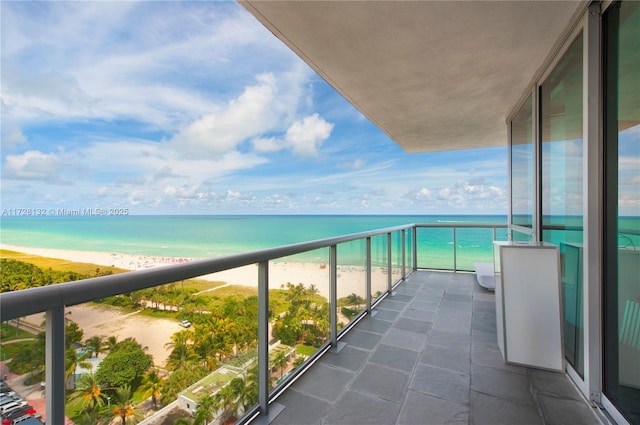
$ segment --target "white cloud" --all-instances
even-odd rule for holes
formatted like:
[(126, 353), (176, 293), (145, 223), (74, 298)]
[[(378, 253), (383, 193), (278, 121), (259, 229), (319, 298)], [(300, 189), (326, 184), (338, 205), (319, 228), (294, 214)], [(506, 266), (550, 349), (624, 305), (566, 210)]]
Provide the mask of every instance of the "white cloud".
[(246, 88), (242, 94), (236, 99), (232, 100), (224, 110), (218, 113), (205, 115), (177, 133), (170, 142), (173, 148), (182, 155), (188, 157), (201, 157), (205, 154), (216, 156), (233, 150), (246, 139), (270, 130), (278, 124), (278, 112), (271, 107), (275, 98), (277, 89), (275, 77), (271, 74), (265, 74), (257, 77), (257, 84)]
[(283, 141), (274, 137), (267, 138), (263, 138), (259, 137), (252, 141), (253, 147), (256, 152), (264, 152), (262, 153), (276, 152), (282, 150), (284, 147)]
[[(252, 141), (253, 146), (256, 152), (274, 152), (289, 148), (294, 154), (304, 157), (317, 156), (322, 145), (330, 136), (334, 125), (325, 120), (316, 113), (291, 123), (283, 139), (274, 137), (266, 138), (257, 138)], [(353, 165), (349, 164), (349, 168), (361, 168), (364, 164), (357, 161)]]
[(47, 154), (37, 151), (28, 151), (20, 155), (7, 155), (3, 169), (3, 178), (22, 180), (39, 180), (46, 181), (50, 183), (58, 183), (62, 182), (67, 183), (69, 182), (61, 176), (65, 167), (65, 162), (61, 156), (57, 154)]
[(26, 138), (23, 133), (19, 126), (13, 123), (7, 122), (3, 120), (2, 124), (1, 135), (1, 144), (2, 150), (14, 150), (18, 146), (26, 142)]
[(333, 124), (327, 122), (316, 113), (292, 124), (286, 133), (285, 139), (286, 143), (297, 155), (304, 156), (317, 156), (318, 150), (326, 139), (328, 139), (333, 128)]

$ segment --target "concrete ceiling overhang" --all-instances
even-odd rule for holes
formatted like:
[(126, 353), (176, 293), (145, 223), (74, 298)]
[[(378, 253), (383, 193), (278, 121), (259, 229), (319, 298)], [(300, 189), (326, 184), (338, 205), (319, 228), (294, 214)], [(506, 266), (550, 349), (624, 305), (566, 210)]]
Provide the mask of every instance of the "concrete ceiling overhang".
[(507, 144), (506, 119), (523, 95), (535, 74), (548, 58), (576, 15), (585, 8), (583, 1), (266, 1), (240, 0), (241, 4), (369, 119), (408, 152), (419, 152), (502, 146)]

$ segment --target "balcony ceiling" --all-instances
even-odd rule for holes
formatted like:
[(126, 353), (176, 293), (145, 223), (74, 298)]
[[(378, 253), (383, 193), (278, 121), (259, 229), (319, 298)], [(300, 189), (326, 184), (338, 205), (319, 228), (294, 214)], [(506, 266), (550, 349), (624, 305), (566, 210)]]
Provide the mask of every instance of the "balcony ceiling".
[(511, 110), (522, 96), (535, 74), (566, 30), (573, 15), (585, 7), (585, 3), (578, 1), (266, 1), (240, 0), (241, 4), (350, 102), (408, 153), (507, 145), (506, 119)]

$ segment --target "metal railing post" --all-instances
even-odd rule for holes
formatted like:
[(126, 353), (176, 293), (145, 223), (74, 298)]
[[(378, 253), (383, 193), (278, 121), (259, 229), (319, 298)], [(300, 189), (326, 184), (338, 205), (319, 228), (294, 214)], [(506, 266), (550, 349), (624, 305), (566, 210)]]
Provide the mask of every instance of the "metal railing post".
[(387, 234), (387, 289), (390, 294), (393, 295), (392, 290), (392, 235), (389, 231)]
[(268, 415), (269, 405), (268, 401), (269, 387), (269, 369), (268, 358), (269, 352), (268, 329), (268, 270), (268, 261), (258, 262), (258, 400), (260, 409), (262, 414)]
[(372, 275), (371, 252), (371, 237), (366, 237), (366, 251), (365, 255), (366, 267), (365, 271), (366, 275), (366, 305), (367, 313), (371, 315), (373, 313), (371, 308), (372, 302), (372, 297), (371, 293), (372, 289)]
[(453, 232), (453, 269), (454, 273), (457, 272), (457, 251), (456, 226), (452, 226)]
[(405, 267), (406, 261), (406, 235), (405, 228), (401, 230), (402, 258), (402, 279), (404, 280), (406, 277), (406, 271)]
[(372, 275), (371, 252), (371, 237), (366, 237), (365, 256), (365, 276), (366, 294), (367, 310), (370, 314), (371, 310), (371, 293), (372, 281), (371, 277)]
[(418, 247), (417, 240), (417, 225), (412, 226), (413, 241), (412, 239), (413, 249), (413, 255), (412, 262), (413, 260), (412, 268), (414, 271), (417, 270), (418, 266), (417, 259), (417, 245)]
[(46, 369), (45, 376), (46, 381), (45, 392), (46, 403), (45, 405), (47, 422), (53, 424), (65, 424), (65, 389), (66, 385), (65, 378), (65, 327), (64, 306), (59, 306), (46, 311), (45, 340), (45, 345), (46, 349), (45, 358)]

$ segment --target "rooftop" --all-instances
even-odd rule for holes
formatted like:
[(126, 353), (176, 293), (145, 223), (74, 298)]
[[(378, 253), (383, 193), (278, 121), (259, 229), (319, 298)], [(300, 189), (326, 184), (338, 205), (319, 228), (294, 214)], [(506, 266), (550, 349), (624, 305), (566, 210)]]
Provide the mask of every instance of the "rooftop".
[(339, 353), (328, 352), (276, 400), (286, 408), (272, 421), (274, 425), (297, 424), (473, 424), (550, 424), (579, 423), (584, 425), (600, 423), (594, 412), (565, 374), (505, 364), (497, 344), (494, 294), (478, 287), (472, 274), (416, 271), (397, 287), (395, 296), (386, 298), (376, 308), (375, 317), (365, 317), (342, 340), (348, 345)]

